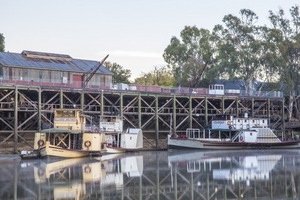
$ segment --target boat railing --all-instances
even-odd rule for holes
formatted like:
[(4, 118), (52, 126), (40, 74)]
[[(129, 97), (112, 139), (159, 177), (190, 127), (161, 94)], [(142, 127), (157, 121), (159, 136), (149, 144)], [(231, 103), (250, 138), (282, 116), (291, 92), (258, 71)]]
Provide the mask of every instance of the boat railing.
[(201, 129), (195, 128), (187, 128), (186, 131), (186, 133), (185, 137), (191, 139), (204, 139), (211, 138), (210, 135), (211, 134), (210, 130)]
[(196, 139), (200, 138), (200, 129), (194, 128), (187, 128), (186, 131), (186, 138), (192, 139)]
[(232, 136), (231, 142), (235, 141), (239, 136), (239, 132), (240, 133), (239, 131), (236, 135), (235, 134), (233, 138)]

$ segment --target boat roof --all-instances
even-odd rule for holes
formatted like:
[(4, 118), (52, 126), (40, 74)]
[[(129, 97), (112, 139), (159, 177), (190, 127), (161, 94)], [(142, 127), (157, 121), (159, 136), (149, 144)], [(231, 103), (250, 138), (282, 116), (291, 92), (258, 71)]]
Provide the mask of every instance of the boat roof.
[(79, 130), (70, 130), (58, 128), (51, 128), (47, 129), (44, 129), (39, 132), (48, 133), (65, 133), (78, 134), (82, 132)]

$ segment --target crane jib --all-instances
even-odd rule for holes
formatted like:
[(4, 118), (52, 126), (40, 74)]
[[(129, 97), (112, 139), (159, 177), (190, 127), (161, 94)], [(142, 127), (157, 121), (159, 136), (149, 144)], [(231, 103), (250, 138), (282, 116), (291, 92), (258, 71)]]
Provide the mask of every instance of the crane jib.
[(99, 69), (108, 57), (109, 55), (109, 54), (98, 64), (100, 65), (98, 65), (93, 69), (92, 70), (92, 71), (88, 76), (83, 83), (82, 87), (85, 88), (86, 86), (90, 80)]

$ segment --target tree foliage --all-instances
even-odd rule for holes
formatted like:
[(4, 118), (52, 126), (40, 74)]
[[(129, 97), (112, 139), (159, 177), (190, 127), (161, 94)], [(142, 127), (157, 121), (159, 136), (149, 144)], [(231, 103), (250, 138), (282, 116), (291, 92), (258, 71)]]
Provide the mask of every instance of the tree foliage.
[(4, 52), (5, 50), (5, 38), (1, 32), (0, 34), (0, 52)]
[(246, 90), (253, 91), (253, 82), (260, 81), (281, 83), (280, 86), (285, 85), (286, 92), (299, 94), (300, 77), (299, 73), (300, 41), (300, 27), (299, 6), (294, 6), (290, 9), (291, 19), (286, 18), (283, 10), (281, 8), (277, 14), (271, 11), (269, 18), (273, 27), (261, 26), (257, 25), (258, 17), (254, 12), (248, 9), (242, 9), (239, 16), (235, 16), (231, 14), (224, 16), (223, 20), (223, 24), (216, 25), (211, 33), (207, 30), (188, 26), (184, 27), (180, 34), (180, 38), (172, 37), (169, 44), (165, 50), (163, 56), (168, 65), (171, 69), (178, 85), (195, 87), (196, 86), (201, 86), (201, 83), (211, 83), (216, 79), (236, 79), (243, 80)]
[(274, 42), (275, 48), (274, 55), (273, 59), (281, 65), (277, 68), (280, 73), (280, 82), (284, 83), (287, 94), (298, 95), (300, 94), (299, 88), (300, 84), (300, 25), (300, 21), (299, 6), (293, 6), (290, 10), (291, 18), (293, 19), (289, 19), (285, 16), (285, 12), (281, 9), (276, 13), (270, 11), (269, 18), (271, 22), (273, 27), (268, 30), (273, 33), (275, 38), (278, 39)]
[(161, 66), (163, 67), (155, 67), (155, 69), (147, 73), (146, 73), (139, 77), (135, 79), (135, 83), (140, 85), (155, 86), (168, 86), (170, 87), (175, 86), (176, 83), (172, 73), (171, 72), (166, 66)]
[(289, 104), (288, 108), (289, 114), (289, 118), (293, 117), (292, 116), (294, 106), (296, 108), (295, 116), (300, 116), (299, 101), (294, 102), (299, 98), (294, 97), (300, 95), (300, 34), (300, 19), (299, 6), (293, 6), (290, 10), (291, 20), (286, 16), (284, 10), (280, 9), (276, 14), (272, 11), (269, 12), (269, 18), (271, 22), (272, 27), (268, 29), (268, 33), (273, 33), (272, 37), (276, 39), (273, 41), (274, 49), (273, 58), (278, 64), (276, 69), (277, 69), (280, 75), (280, 81), (284, 86), (285, 93), (289, 96)]
[(130, 83), (129, 77), (130, 79), (131, 75), (131, 70), (127, 69), (125, 69), (120, 65), (116, 63), (105, 62), (104, 65), (105, 67), (111, 71), (112, 71), (113, 75), (113, 79), (114, 83)]
[[(223, 23), (215, 26), (212, 32), (205, 29), (199, 29), (195, 27), (186, 26), (180, 33), (180, 38), (172, 37), (169, 44), (165, 49), (163, 56), (169, 67), (171, 68), (178, 85), (195, 87), (214, 82), (214, 79), (227, 79), (231, 80), (238, 79), (244, 82), (243, 87), (250, 92), (255, 89), (253, 87), (257, 81), (267, 82), (272, 83), (272, 87), (283, 90), (285, 95), (289, 95), (289, 104), (290, 118), (294, 107), (300, 117), (300, 102), (294, 101), (300, 94), (300, 13), (299, 6), (292, 6), (289, 11), (290, 16), (286, 15), (283, 9), (279, 9), (277, 12), (269, 11), (269, 19), (271, 23), (271, 27), (257, 25), (258, 17), (254, 12), (248, 9), (242, 9), (239, 16), (235, 16), (231, 14), (225, 15), (223, 19)], [(296, 102), (295, 107), (292, 102)]]
[(218, 63), (221, 74), (229, 79), (236, 79), (243, 80), (245, 89), (249, 91), (252, 91), (253, 82), (259, 79), (263, 79), (265, 74), (261, 64), (262, 55), (263, 55), (261, 27), (256, 25), (255, 25), (259, 17), (252, 11), (248, 9), (242, 9), (240, 12), (241, 18), (231, 15), (226, 15), (223, 19), (225, 26), (220, 25), (216, 25), (214, 29), (214, 34), (219, 38), (218, 49)]
[(164, 59), (168, 64), (168, 66), (172, 69), (173, 75), (178, 85), (192, 87), (199, 86), (203, 77), (203, 71), (208, 70), (213, 66), (214, 60), (214, 41), (211, 34), (209, 30), (203, 29), (199, 29), (195, 27), (186, 26), (180, 33), (181, 40), (176, 37), (172, 37), (170, 44), (166, 48), (163, 55)]

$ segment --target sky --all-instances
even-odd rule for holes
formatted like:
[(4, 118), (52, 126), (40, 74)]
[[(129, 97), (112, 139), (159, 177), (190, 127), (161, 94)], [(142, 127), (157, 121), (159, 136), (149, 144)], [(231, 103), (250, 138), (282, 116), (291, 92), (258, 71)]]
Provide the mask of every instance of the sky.
[(300, 4), (299, 0), (182, 0), (64, 0), (0, 0), (0, 32), (5, 36), (5, 51), (20, 53), (24, 50), (66, 54), (74, 58), (100, 61), (109, 53), (108, 62), (120, 64), (123, 68), (131, 70), (132, 74), (131, 80), (159, 67), (166, 65), (162, 56), (164, 50), (170, 43), (170, 39), (174, 36), (178, 37), (185, 26), (194, 26), (207, 29), (211, 31), (215, 25), (222, 24), (223, 17), (228, 14), (239, 16), (239, 11), (244, 8), (253, 10), (259, 17), (258, 23), (262, 25), (270, 25), (268, 18), (268, 10), (277, 12), (279, 8), (283, 8), (289, 17), (289, 10), (292, 6)]

